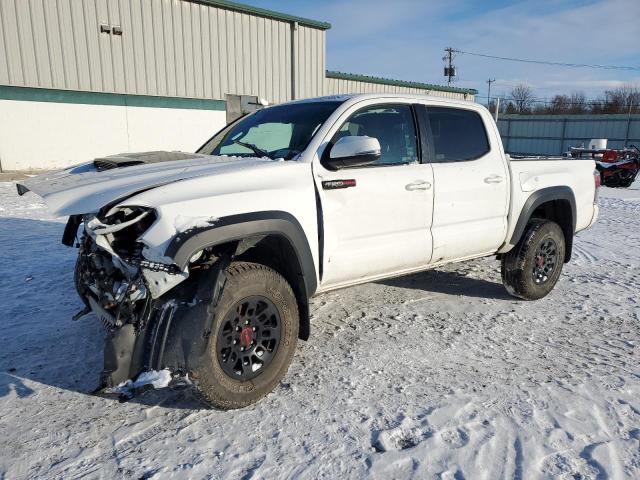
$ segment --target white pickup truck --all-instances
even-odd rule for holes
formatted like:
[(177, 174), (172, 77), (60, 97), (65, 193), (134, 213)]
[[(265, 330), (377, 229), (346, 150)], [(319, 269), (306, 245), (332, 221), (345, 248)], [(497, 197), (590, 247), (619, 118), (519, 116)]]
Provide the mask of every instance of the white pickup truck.
[(592, 225), (597, 217), (596, 197), (600, 179), (591, 160), (513, 160), (504, 154), (498, 130), (488, 111), (478, 104), (414, 95), (369, 94), (325, 97), (287, 103), (265, 108), (234, 122), (215, 134), (197, 153), (157, 152), (111, 156), (18, 183), (20, 195), (30, 190), (43, 197), (54, 214), (69, 216), (62, 243), (80, 247), (75, 276), (77, 289), (86, 306), (77, 316), (93, 311), (107, 326), (103, 386), (112, 386), (148, 370), (166, 368), (191, 375), (205, 400), (219, 408), (237, 408), (251, 404), (272, 390), (287, 371), (298, 340), (309, 338), (309, 298), (327, 291), (369, 281), (416, 272), (447, 263), (493, 255), (502, 262), (502, 280), (510, 294), (532, 301), (550, 293), (570, 256), (575, 233)]

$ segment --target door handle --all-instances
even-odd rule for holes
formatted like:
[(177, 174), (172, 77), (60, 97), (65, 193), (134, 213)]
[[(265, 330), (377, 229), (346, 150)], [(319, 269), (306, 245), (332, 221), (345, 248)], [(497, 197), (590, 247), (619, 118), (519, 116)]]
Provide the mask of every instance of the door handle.
[(495, 184), (500, 183), (503, 181), (503, 177), (498, 175), (491, 175), (491, 176), (484, 178), (484, 182), (488, 184)]
[(408, 191), (422, 190), (426, 190), (430, 189), (432, 185), (429, 182), (421, 180), (417, 180), (413, 182), (406, 185), (405, 188)]

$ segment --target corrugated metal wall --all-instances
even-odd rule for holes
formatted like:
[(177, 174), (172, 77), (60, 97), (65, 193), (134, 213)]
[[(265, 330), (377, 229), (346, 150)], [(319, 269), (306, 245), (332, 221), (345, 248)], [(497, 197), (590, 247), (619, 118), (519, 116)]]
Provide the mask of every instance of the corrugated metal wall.
[(427, 90), (420, 88), (407, 87), (378, 83), (358, 81), (334, 78), (329, 77), (325, 79), (325, 94), (370, 93), (398, 93), (427, 94), (447, 98), (474, 100), (474, 96), (462, 93), (441, 91), (437, 90)]
[[(182, 0), (0, 0), (0, 84), (20, 86), (145, 95), (221, 99), (228, 93), (260, 96), (272, 102), (280, 102), (292, 98), (292, 23)], [(325, 52), (324, 30), (299, 25), (296, 36), (298, 46), (295, 61), (297, 75), (296, 90), (298, 98), (320, 95), (324, 92)], [(100, 24), (119, 25), (123, 30), (122, 36), (100, 33)]]
[(325, 88), (324, 84), (326, 67), (325, 62), (326, 55), (325, 52), (326, 47), (325, 42), (325, 31), (300, 25), (297, 29), (295, 38), (296, 48), (295, 62), (297, 74), (296, 81), (296, 98), (308, 98), (323, 95)]
[(607, 138), (609, 147), (620, 148), (627, 144), (635, 144), (640, 146), (640, 115), (620, 115), (543, 115), (539, 116), (511, 115), (504, 115), (498, 119), (498, 125), (502, 138), (504, 147), (507, 152), (543, 155), (560, 155), (572, 146), (588, 145), (589, 140), (595, 138)]

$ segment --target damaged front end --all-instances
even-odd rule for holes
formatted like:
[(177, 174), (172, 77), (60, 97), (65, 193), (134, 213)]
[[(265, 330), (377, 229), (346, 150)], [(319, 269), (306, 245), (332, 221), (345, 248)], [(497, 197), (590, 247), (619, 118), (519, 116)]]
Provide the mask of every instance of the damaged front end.
[[(155, 210), (138, 207), (117, 207), (105, 213), (70, 217), (62, 242), (70, 246), (76, 239), (79, 250), (74, 276), (76, 289), (85, 303), (85, 309), (77, 314), (75, 319), (91, 311), (101, 320), (107, 330), (104, 354), (104, 366), (101, 376), (101, 388), (113, 387), (147, 370), (168, 368), (174, 371), (188, 372), (195, 367), (205, 350), (214, 308), (224, 281), (224, 272), (233, 252), (227, 248), (209, 249), (198, 253), (185, 268), (181, 269), (169, 259), (154, 254), (140, 239), (157, 219)], [(75, 237), (81, 223), (84, 227), (79, 240)]]

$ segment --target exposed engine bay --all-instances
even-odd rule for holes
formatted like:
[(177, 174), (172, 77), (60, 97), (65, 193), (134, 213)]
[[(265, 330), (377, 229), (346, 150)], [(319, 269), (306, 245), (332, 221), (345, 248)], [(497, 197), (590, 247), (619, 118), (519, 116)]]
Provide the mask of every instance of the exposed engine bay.
[(69, 217), (61, 243), (79, 249), (75, 270), (75, 285), (85, 307), (74, 316), (75, 321), (92, 311), (106, 327), (104, 366), (101, 376), (101, 388), (114, 387), (147, 371), (168, 369), (175, 374), (193, 373), (201, 363), (211, 335), (216, 306), (226, 281), (225, 272), (232, 260), (253, 247), (259, 236), (217, 242), (217, 229), (225, 224), (208, 213), (215, 209), (209, 202), (196, 201), (193, 209), (186, 207), (173, 208), (156, 198), (159, 191), (173, 191), (175, 203), (180, 204), (192, 197), (182, 185), (195, 184), (196, 197), (212, 198), (209, 178), (221, 172), (239, 176), (246, 168), (282, 168), (283, 164), (265, 158), (216, 156), (178, 152), (144, 152), (106, 157), (58, 171), (43, 174), (17, 183), (19, 196), (30, 191), (42, 197), (54, 215)]
[[(139, 239), (156, 219), (154, 210), (135, 207), (112, 209), (105, 214), (70, 217), (63, 240), (68, 245), (75, 241), (79, 249), (74, 278), (76, 288), (86, 307), (73, 318), (77, 319), (91, 311), (100, 319), (107, 331), (104, 366), (101, 378), (102, 387), (113, 387), (145, 370), (169, 367), (174, 371), (186, 370), (196, 362), (206, 342), (207, 323), (213, 318), (211, 310), (222, 287), (221, 273), (230, 260), (233, 251), (208, 249), (195, 254), (184, 271), (167, 259), (166, 263), (150, 260), (144, 255), (153, 256)], [(79, 224), (84, 226), (77, 238)]]
[(79, 243), (79, 253), (75, 270), (75, 284), (79, 294), (87, 304), (100, 318), (106, 327), (121, 326), (125, 321), (138, 318), (141, 314), (143, 307), (150, 295), (145, 283), (141, 267), (143, 246), (136, 239), (153, 223), (153, 216), (149, 211), (137, 212), (129, 210), (117, 212), (110, 224), (103, 223), (98, 217), (86, 216), (85, 221), (84, 232)]

